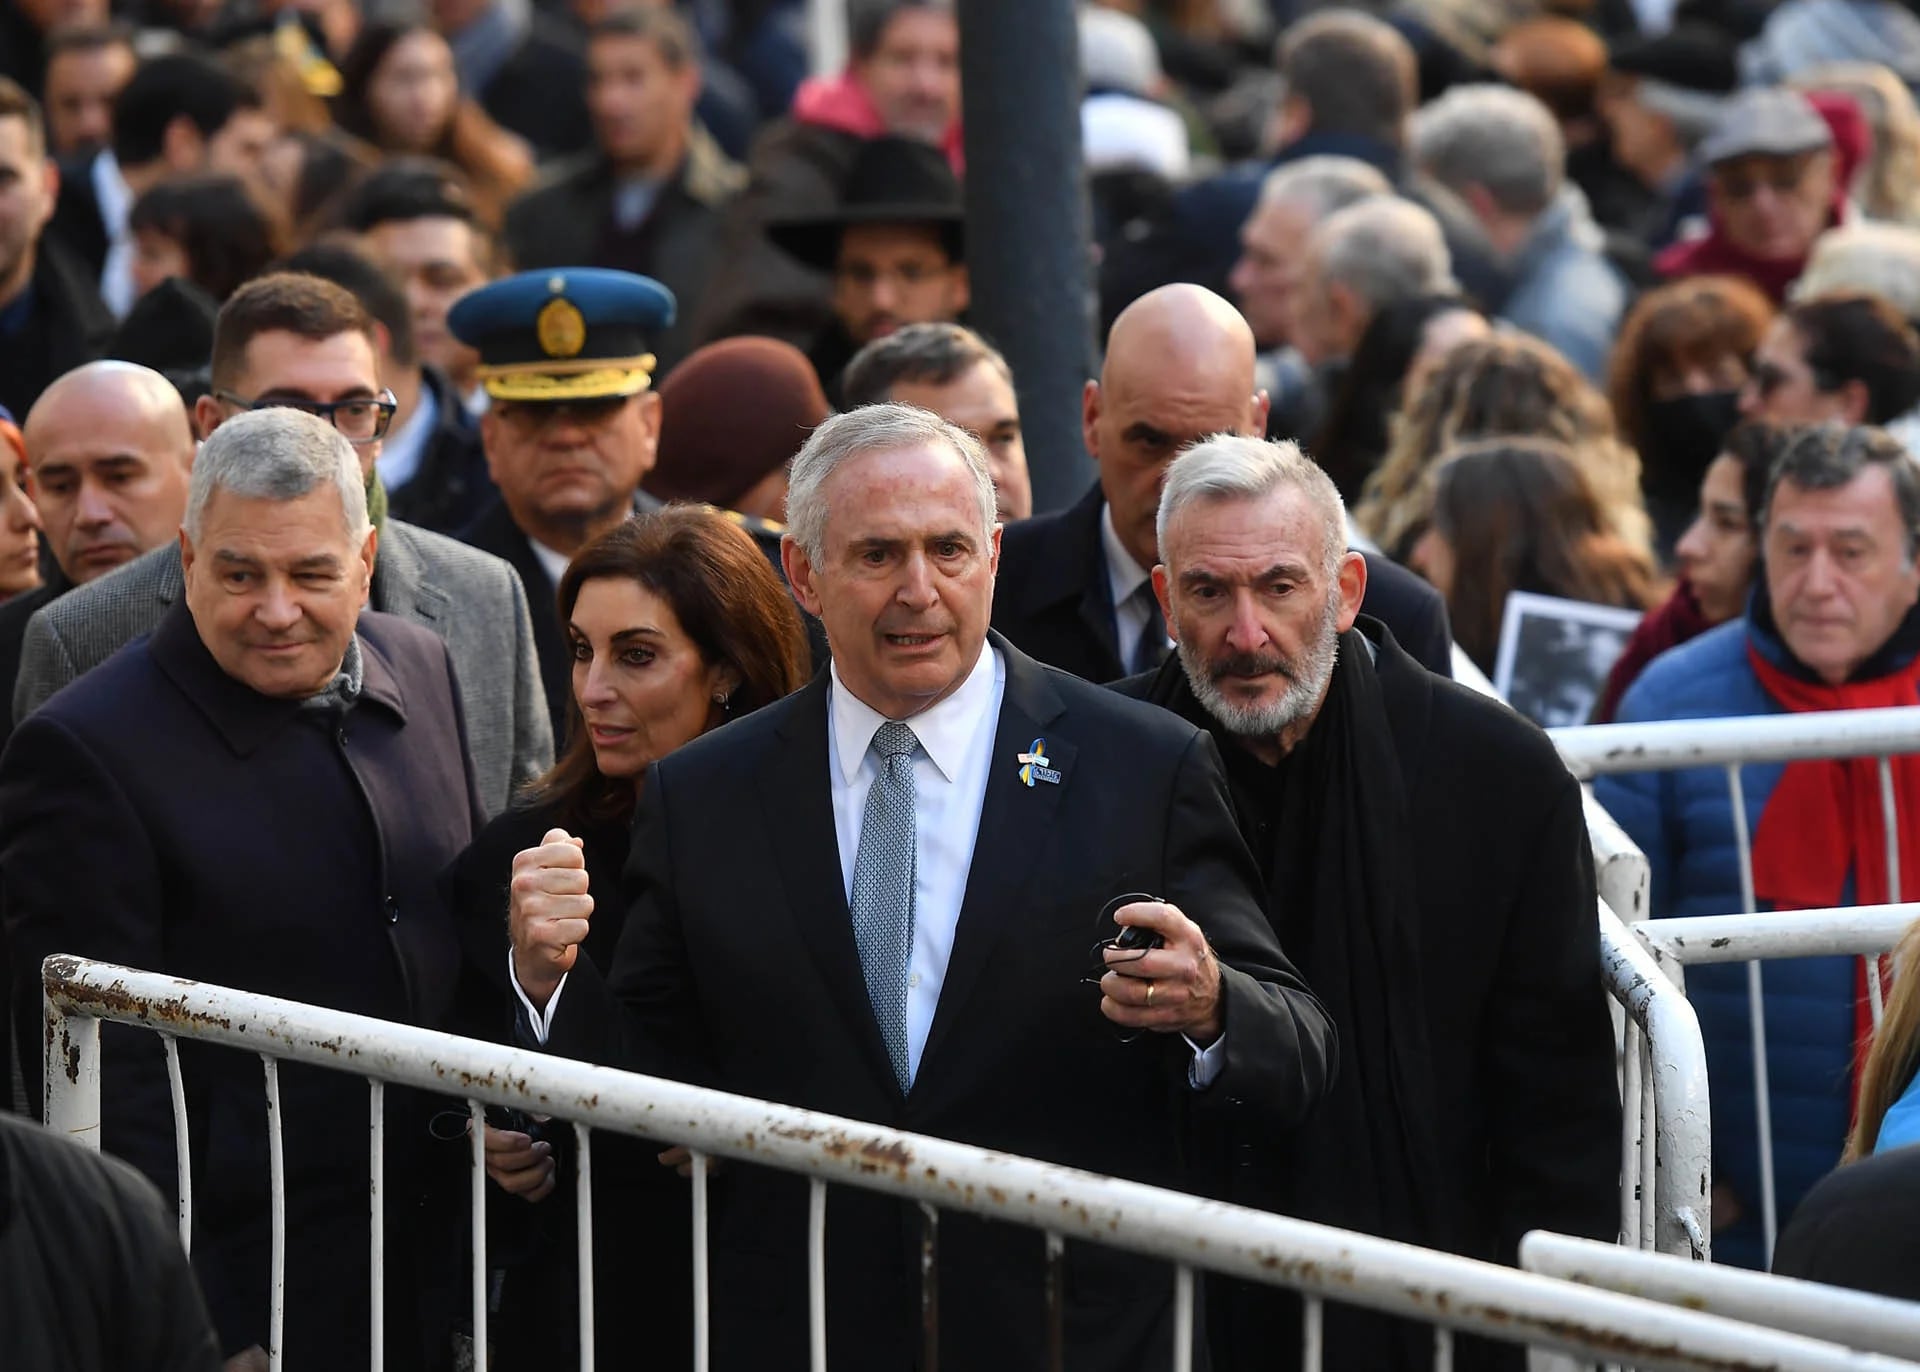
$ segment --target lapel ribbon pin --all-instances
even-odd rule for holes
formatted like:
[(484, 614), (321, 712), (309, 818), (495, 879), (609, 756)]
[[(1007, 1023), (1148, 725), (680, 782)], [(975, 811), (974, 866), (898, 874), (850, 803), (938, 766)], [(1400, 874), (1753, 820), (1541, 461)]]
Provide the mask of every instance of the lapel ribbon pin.
[(1021, 765), (1018, 778), (1027, 788), (1033, 788), (1037, 781), (1057, 785), (1061, 780), (1061, 772), (1048, 766), (1049, 760), (1046, 754), (1044, 738), (1034, 738), (1028, 752), (1017, 754), (1017, 760)]

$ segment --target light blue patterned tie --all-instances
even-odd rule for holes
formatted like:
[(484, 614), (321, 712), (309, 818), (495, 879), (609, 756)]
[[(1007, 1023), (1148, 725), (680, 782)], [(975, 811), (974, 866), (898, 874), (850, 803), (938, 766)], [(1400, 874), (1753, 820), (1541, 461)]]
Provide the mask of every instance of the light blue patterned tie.
[(909, 725), (891, 721), (881, 724), (869, 746), (881, 759), (881, 769), (868, 791), (854, 868), (850, 912), (867, 990), (898, 1082), (904, 1094), (911, 1085), (906, 1026), (907, 978), (914, 931), (914, 885), (916, 854), (915, 788), (912, 759), (920, 744)]

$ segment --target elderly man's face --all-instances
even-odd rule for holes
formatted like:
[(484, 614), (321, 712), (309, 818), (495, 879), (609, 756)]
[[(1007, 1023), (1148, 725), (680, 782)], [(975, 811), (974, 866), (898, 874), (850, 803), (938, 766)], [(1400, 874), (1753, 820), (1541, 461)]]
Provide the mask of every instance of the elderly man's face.
[(181, 537), (186, 600), (200, 637), (223, 671), (261, 694), (278, 698), (305, 698), (325, 688), (339, 668), (370, 588), (377, 536), (370, 530), (362, 541), (350, 537), (339, 492), (329, 485), (289, 501), (253, 499), (218, 490), (206, 504), (198, 540)]
[(959, 39), (957, 22), (952, 13), (916, 8), (899, 11), (887, 24), (873, 53), (853, 64), (853, 75), (872, 100), (888, 133), (938, 144), (960, 113)]
[(1786, 157), (1759, 155), (1737, 158), (1711, 168), (1708, 177), (1710, 199), (1732, 244), (1764, 260), (1792, 259), (1807, 254), (1828, 223), (1834, 191), (1834, 157), (1823, 151)]
[(907, 380), (893, 385), (887, 399), (925, 409), (972, 433), (985, 447), (995, 487), (998, 517), (1003, 521), (1027, 518), (1032, 512), (1032, 492), (1015, 391), (1008, 379), (990, 362), (981, 360), (946, 384)]
[(1254, 499), (1201, 499), (1182, 508), (1169, 525), (1163, 565), (1154, 572), (1155, 587), (1189, 681), (1204, 707), (1234, 733), (1248, 737), (1274, 737), (1311, 721), (1325, 693), (1335, 663), (1338, 635), (1353, 625), (1365, 587), (1365, 560), (1349, 552), (1332, 581), (1326, 576), (1326, 518), (1303, 491), (1285, 486)]
[(1300, 281), (1300, 257), (1314, 221), (1305, 207), (1281, 201), (1258, 206), (1241, 230), (1242, 252), (1231, 273), (1229, 286), (1260, 347), (1272, 349), (1294, 341), (1291, 308)]
[(999, 553), (1000, 526), (985, 530), (972, 472), (957, 452), (940, 444), (866, 453), (843, 461), (827, 478), (821, 490), (828, 512), (821, 559), (816, 564), (790, 537), (783, 546), (785, 569), (800, 604), (822, 620), (840, 678), (857, 698), (891, 719), (904, 719), (931, 707), (956, 689), (976, 664), (986, 636)]
[(1910, 544), (1911, 532), (1903, 528), (1892, 478), (1883, 466), (1873, 466), (1838, 488), (1811, 491), (1783, 478), (1770, 498), (1763, 548), (1770, 604), (1783, 638), (1796, 657), (1829, 684), (1841, 684), (1887, 642), (1920, 595), (1920, 576)]
[(649, 391), (630, 398), (614, 397), (556, 404), (496, 401), (482, 419), (483, 444), (490, 472), (517, 525), (534, 539), (568, 554), (601, 528), (620, 519), (630, 509), (635, 491), (657, 458), (660, 403), (658, 394)]
[(970, 303), (969, 278), (965, 265), (951, 259), (946, 239), (938, 228), (922, 224), (855, 224), (844, 230), (834, 274), (833, 307), (850, 338), (860, 346), (910, 323), (953, 323)]

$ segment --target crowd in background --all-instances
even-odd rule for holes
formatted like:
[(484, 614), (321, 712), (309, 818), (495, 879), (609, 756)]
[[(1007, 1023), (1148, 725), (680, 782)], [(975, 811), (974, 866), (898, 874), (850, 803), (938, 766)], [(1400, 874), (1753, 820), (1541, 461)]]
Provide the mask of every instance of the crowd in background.
[[(1217, 435), (1298, 445), (1326, 482), (1252, 449), (1220, 455), (1339, 514), (1325, 642), (1378, 664), (1391, 716), (1411, 663), (1448, 676), (1452, 646), (1493, 676), (1517, 592), (1637, 615), (1591, 715), (1604, 723), (1920, 703), (1920, 10), (1902, 0), (1116, 0), (1078, 5), (1080, 130), (1093, 233), (1084, 262), (1099, 359), (1083, 400), (1084, 451), (1028, 451), (1014, 367), (972, 321), (958, 19), (944, 0), (849, 0), (845, 69), (813, 75), (799, 0), (4, 0), (0, 32), (0, 664), (15, 743), (0, 766), (0, 863), (17, 1042), (38, 1043), (37, 957), (68, 944), (47, 854), (90, 851), (60, 825), (101, 804), (87, 748), (38, 711), (94, 668), (145, 691), (120, 649), (149, 632), (163, 674), (195, 595), (194, 548), (221, 491), (280, 501), (329, 461), (323, 428), (253, 439), (285, 457), (281, 495), (237, 477), (239, 430), (286, 406), (321, 416), (353, 449), (346, 473), (377, 541), (360, 588), (377, 626), (315, 678), (313, 700), (442, 697), (462, 736), (445, 780), (460, 811), (437, 828), (375, 785), (366, 802), (433, 870), (384, 908), (426, 900), (518, 920), (523, 881), (618, 883), (643, 774), (680, 746), (790, 695), (844, 646), (832, 603), (794, 579), (824, 535), (800, 525), (794, 458), (834, 415), (894, 404), (936, 413), (989, 479), (1000, 535), (992, 641), (1235, 736), (1182, 624), (1163, 493), (1176, 452)], [(1916, 1138), (1912, 996), (1868, 1063), (1863, 974), (1851, 959), (1807, 959), (1767, 978), (1777, 1195), (1784, 1218), (1838, 1161)], [(1813, 907), (1891, 899), (1872, 763), (1768, 767), (1743, 793), (1763, 906)], [(1595, 793), (1652, 861), (1654, 916), (1740, 909), (1735, 819), (1719, 773), (1607, 778)], [(551, 1307), (571, 1300), (572, 1231), (523, 1205), (560, 1185), (568, 1142), (503, 1118), (487, 1134), (505, 1262), (499, 1347), (528, 1362), (553, 1352)], [(1689, 972), (1713, 1071), (1718, 1255), (1761, 1263), (1746, 982)], [(350, 997), (365, 1011), (498, 1033), (526, 979), (502, 943), (462, 934), (465, 975), (415, 980), (443, 949), (403, 946), (399, 982)], [(1511, 1261), (1499, 1180), (1473, 1216), (1413, 1217), (1432, 1174), (1418, 1155), (1367, 1228)], [(1303, 855), (1248, 818), (1266, 806), (1300, 824), (1295, 734), (1264, 773), (1225, 768), (1243, 833), (1273, 890)], [(1553, 1207), (1609, 1164), (1558, 1139), (1566, 1177), (1517, 1183), (1535, 1220), (1604, 1229), (1606, 1205)], [(613, 1247), (602, 1255), (604, 1292), (625, 1275), (677, 1312), (685, 1266)], [(1326, 990), (1328, 947), (1281, 939), (1346, 1036), (1378, 992)], [(626, 1201), (684, 1228), (684, 1193), (635, 1151)], [(270, 990), (330, 1004), (324, 939)], [(1086, 493), (1067, 509), (1035, 508), (1033, 470), (1084, 472)], [(147, 878), (170, 899), (242, 897), (183, 879), (162, 843)], [(581, 960), (610, 973), (622, 924), (605, 897)], [(227, 1320), (253, 1290), (206, 1289), (228, 1355), (247, 1348)], [(1401, 911), (1427, 898), (1352, 881), (1343, 896)], [(1892, 765), (1903, 814), (1920, 814), (1920, 761)], [(1475, 1102), (1510, 1068), (1490, 1059), (1455, 1086)], [(445, 642), (448, 674), (410, 659), (420, 629)], [(1374, 1079), (1347, 1122), (1407, 1101)], [(1411, 778), (1393, 803), (1438, 827)], [(258, 1234), (236, 1221), (229, 1256), (249, 1263)], [(1369, 1046), (1405, 1069), (1404, 1028)], [(215, 948), (196, 974), (250, 975)], [(1415, 1146), (1453, 1161), (1476, 1146), (1451, 1138)], [(1314, 757), (1343, 777), (1382, 762)], [(629, 624), (660, 624), (638, 662)], [(1910, 824), (1897, 870), (1920, 871)]]

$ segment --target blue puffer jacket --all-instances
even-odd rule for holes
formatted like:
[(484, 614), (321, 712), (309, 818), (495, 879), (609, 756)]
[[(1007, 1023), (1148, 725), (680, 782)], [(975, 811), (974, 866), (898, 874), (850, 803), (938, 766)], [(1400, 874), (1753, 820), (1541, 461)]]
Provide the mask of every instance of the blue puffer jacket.
[[(1765, 1019), (1778, 1215), (1782, 1229), (1805, 1191), (1837, 1164), (1849, 1127), (1856, 974), (1851, 958), (1815, 958), (1763, 964)], [(1652, 871), (1652, 911), (1655, 917), (1727, 914), (1742, 909), (1741, 885), (1726, 772), (1716, 767), (1602, 777), (1593, 783), (1596, 797), (1648, 856)], [(1743, 1210), (1738, 1224), (1715, 1235), (1715, 1260), (1753, 1267), (1762, 1265), (1758, 1145), (1746, 967), (1734, 964), (1689, 968), (1686, 989), (1701, 1023), (1709, 1065), (1715, 1176), (1733, 1189)], [(1617, 717), (1620, 723), (1776, 714), (1781, 709), (1763, 690), (1746, 657), (1750, 623), (1744, 616), (1657, 657), (1625, 696)], [(1741, 768), (1749, 834), (1753, 833), (1784, 767), (1774, 763)]]

